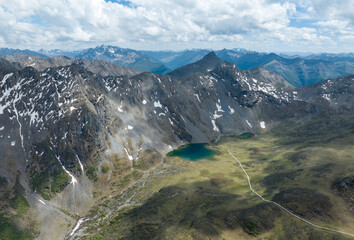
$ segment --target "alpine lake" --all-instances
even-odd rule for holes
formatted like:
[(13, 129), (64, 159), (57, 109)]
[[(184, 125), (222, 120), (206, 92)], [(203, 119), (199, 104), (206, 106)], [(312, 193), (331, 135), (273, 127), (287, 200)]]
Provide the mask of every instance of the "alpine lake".
[(208, 148), (207, 149), (207, 144), (203, 143), (197, 143), (193, 144), (189, 144), (182, 146), (179, 148), (168, 153), (167, 156), (170, 157), (179, 157), (188, 160), (193, 161), (197, 161), (203, 159), (212, 159), (212, 158), (216, 153), (217, 152)]

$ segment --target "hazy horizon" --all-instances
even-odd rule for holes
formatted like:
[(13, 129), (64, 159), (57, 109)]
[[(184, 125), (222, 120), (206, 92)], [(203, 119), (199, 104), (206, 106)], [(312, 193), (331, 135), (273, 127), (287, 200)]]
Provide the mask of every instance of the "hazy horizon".
[(325, 52), (327, 51), (319, 52), (307, 52), (277, 51), (267, 51), (248, 49), (235, 47), (233, 48), (219, 48), (215, 49), (211, 48), (187, 48), (178, 50), (166, 49), (160, 49), (162, 50), (156, 49), (157, 50), (149, 49), (140, 49), (129, 47), (124, 47), (115, 45), (101, 44), (99, 45), (91, 46), (85, 47), (87, 48), (69, 49), (56, 48), (46, 49), (42, 48), (38, 49), (22, 48), (15, 48), (4, 46), (0, 46), (0, 48), (5, 48), (18, 50), (22, 51), (25, 50), (29, 50), (34, 52), (47, 51), (51, 51), (60, 50), (66, 52), (68, 52), (81, 51), (86, 49), (99, 47), (103, 45), (115, 47), (140, 51), (165, 52), (180, 52), (187, 51), (200, 50), (219, 51), (224, 49), (228, 50), (243, 49), (251, 52), (268, 53), (282, 54), (292, 56), (296, 56), (296, 55), (304, 57), (307, 56), (314, 54), (347, 54), (354, 53), (354, 51), (350, 52)]

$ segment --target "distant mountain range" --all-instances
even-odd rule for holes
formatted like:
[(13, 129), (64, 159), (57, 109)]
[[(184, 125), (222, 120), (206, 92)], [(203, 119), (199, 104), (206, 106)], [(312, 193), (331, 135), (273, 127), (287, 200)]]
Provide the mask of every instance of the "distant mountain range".
[(35, 68), (39, 71), (43, 71), (47, 68), (59, 67), (60, 66), (66, 66), (70, 65), (74, 63), (84, 67), (87, 70), (93, 73), (104, 77), (107, 76), (120, 76), (124, 75), (130, 77), (141, 73), (140, 71), (135, 69), (123, 66), (119, 66), (115, 64), (100, 60), (94, 60), (78, 59), (65, 56), (57, 56), (53, 58), (45, 58), (33, 56), (29, 56), (25, 54), (19, 53), (11, 55), (7, 55), (3, 58), (9, 61), (15, 63), (17, 63), (19, 68), (24, 68), (28, 66)]
[(40, 50), (36, 52), (28, 50), (20, 50), (16, 49), (0, 48), (0, 56), (19, 54), (21, 53), (26, 55), (31, 56), (46, 58), (52, 58), (60, 56), (66, 56), (72, 58), (84, 59), (89, 60), (101, 60), (109, 63), (113, 63), (119, 66), (124, 66), (136, 69), (143, 72), (148, 72), (165, 74), (172, 71), (168, 68), (165, 65), (146, 56), (143, 52), (130, 49), (121, 48), (113, 46), (102, 45), (95, 48), (90, 48), (79, 51), (63, 51), (59, 49), (51, 50), (50, 51)]
[[(354, 54), (316, 54), (308, 56), (304, 58), (298, 57), (286, 57), (278, 55), (274, 53), (262, 53), (240, 49), (234, 49), (230, 50), (224, 49), (219, 51), (215, 51), (216, 55), (221, 59), (236, 64), (240, 69), (249, 70), (260, 66), (281, 76), (291, 84), (296, 87), (301, 87), (319, 82), (329, 78), (333, 78), (354, 73)], [(209, 50), (188, 50), (181, 52), (143, 52), (147, 55), (157, 61), (161, 62), (172, 69), (194, 62), (202, 58)]]
[[(301, 87), (319, 82), (329, 78), (333, 78), (354, 73), (354, 54), (350, 53), (330, 54), (326, 53), (318, 54), (314, 54), (304, 57), (296, 56), (278, 55), (274, 53), (263, 53), (241, 49), (224, 49), (214, 52), (220, 59), (236, 64), (240, 69), (249, 70), (261, 66), (266, 69), (281, 76), (291, 84), (296, 87)], [(121, 66), (125, 66), (136, 69), (143, 72), (148, 72), (165, 74), (183, 66), (198, 61), (211, 51), (204, 49), (196, 49), (181, 51), (141, 51), (113, 46), (102, 45), (94, 48), (90, 48), (78, 51), (64, 51), (57, 49), (48, 51), (42, 50), (36, 52), (28, 50), (17, 50), (5, 48), (0, 49), (0, 55), (10, 55), (22, 53), (31, 56), (50, 58), (56, 57), (61, 55), (74, 58), (80, 58), (88, 60), (101, 60)]]
[(4, 48), (0, 48), (0, 56), (3, 55), (3, 56), (8, 55), (18, 54), (20, 53), (25, 54), (30, 56), (47, 57), (49, 57), (48, 56), (39, 52), (32, 51), (27, 49), (23, 50), (17, 49)]
[(89, 60), (101, 60), (113, 63), (122, 66), (126, 66), (137, 69), (144, 72), (161, 73), (163, 74), (172, 71), (161, 63), (153, 60), (144, 55), (142, 52), (130, 49), (121, 48), (113, 46), (107, 46), (103, 45), (98, 47), (86, 49), (82, 51), (74, 56), (76, 58), (81, 58)]

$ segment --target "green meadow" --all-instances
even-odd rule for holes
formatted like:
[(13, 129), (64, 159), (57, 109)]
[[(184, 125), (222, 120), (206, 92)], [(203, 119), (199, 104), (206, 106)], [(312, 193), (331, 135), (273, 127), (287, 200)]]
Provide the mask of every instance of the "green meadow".
[[(353, 116), (342, 116), (331, 121), (318, 119), (296, 124), (291, 122), (282, 124), (269, 131), (238, 136), (223, 136), (216, 145), (206, 145), (209, 150), (216, 153), (211, 160), (207, 158), (196, 161), (185, 160), (176, 154), (168, 154), (163, 163), (150, 171), (150, 175), (144, 183), (134, 194), (131, 199), (134, 203), (117, 211), (119, 206), (113, 200), (105, 202), (111, 211), (100, 219), (99, 229), (93, 226), (88, 230), (86, 239), (295, 239), (349, 239), (348, 236), (318, 229), (300, 221), (273, 204), (264, 202), (250, 191), (246, 177), (236, 161), (228, 154), (227, 150), (231, 151), (240, 161), (250, 177), (254, 189), (266, 199), (275, 201), (299, 216), (316, 224), (353, 234), (354, 219), (353, 210), (353, 189), (340, 187), (354, 180)], [(98, 211), (106, 211), (102, 206)]]

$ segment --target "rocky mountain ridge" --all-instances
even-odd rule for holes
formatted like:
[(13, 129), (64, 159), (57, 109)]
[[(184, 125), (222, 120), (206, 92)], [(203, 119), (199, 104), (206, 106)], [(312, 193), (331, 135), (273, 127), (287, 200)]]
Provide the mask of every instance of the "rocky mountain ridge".
[[(247, 70), (259, 67), (262, 67), (279, 75), (285, 79), (292, 85), (296, 87), (304, 86), (316, 83), (324, 80), (354, 73), (354, 58), (352, 53), (326, 54), (328, 53), (316, 54), (311, 54), (305, 57), (297, 56), (290, 56), (272, 53), (263, 53), (236, 48), (234, 49), (224, 49), (215, 51), (216, 55), (224, 61), (232, 62), (242, 69)], [(144, 72), (149, 72), (166, 74), (183, 66), (197, 61), (203, 58), (211, 50), (203, 49), (195, 49), (180, 51), (141, 51), (111, 46), (102, 45), (94, 48), (90, 48), (78, 51), (64, 51), (57, 49), (49, 51), (41, 50), (37, 52), (26, 50), (17, 50), (4, 48), (0, 49), (0, 55), (10, 55), (24, 53), (30, 56), (55, 57), (62, 55), (70, 57), (80, 58), (90, 60), (101, 60), (113, 63), (120, 66), (126, 66), (137, 69)]]
[(109, 75), (114, 76), (120, 76), (125, 75), (130, 77), (140, 73), (140, 71), (135, 69), (123, 66), (118, 66), (118, 65), (100, 60), (90, 60), (80, 59), (63, 56), (57, 56), (53, 58), (46, 58), (26, 55), (26, 54), (17, 53), (12, 55), (7, 55), (3, 58), (7, 60), (7, 61), (17, 63), (21, 66), (19, 68), (32, 67), (39, 71), (43, 71), (48, 68), (53, 68), (63, 66), (67, 66), (75, 63), (82, 66), (89, 71), (104, 77)]
[(96, 47), (83, 50), (74, 56), (76, 58), (81, 58), (89, 60), (102, 60), (108, 62), (114, 63), (114, 64), (122, 66), (126, 66), (137, 69), (144, 72), (161, 73), (166, 73), (170, 71), (169, 69), (159, 62), (153, 60), (149, 58), (139, 51), (111, 46), (102, 45)]

